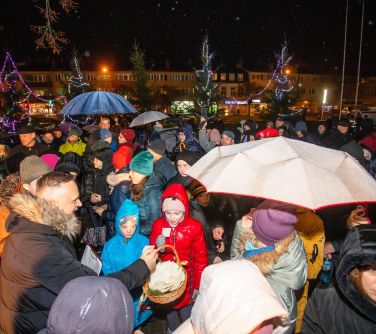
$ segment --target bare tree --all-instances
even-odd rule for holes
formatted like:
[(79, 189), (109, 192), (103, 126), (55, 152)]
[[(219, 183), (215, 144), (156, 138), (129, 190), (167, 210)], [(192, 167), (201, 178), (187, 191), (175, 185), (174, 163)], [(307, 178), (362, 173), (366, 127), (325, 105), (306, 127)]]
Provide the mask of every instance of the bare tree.
[[(59, 21), (59, 12), (55, 10), (51, 7), (50, 0), (44, 0), (45, 5), (43, 7), (39, 6), (36, 6), (45, 19), (45, 25), (41, 25), (37, 26), (35, 25), (31, 26), (32, 31), (36, 32), (39, 37), (35, 41), (37, 48), (50, 48), (53, 53), (60, 54), (61, 50), (62, 50), (64, 45), (69, 43), (69, 41), (66, 37), (64, 31), (56, 31), (52, 25)], [(59, 0), (58, 2), (61, 8), (64, 12), (68, 14), (74, 10), (78, 7), (78, 1), (74, 0)]]

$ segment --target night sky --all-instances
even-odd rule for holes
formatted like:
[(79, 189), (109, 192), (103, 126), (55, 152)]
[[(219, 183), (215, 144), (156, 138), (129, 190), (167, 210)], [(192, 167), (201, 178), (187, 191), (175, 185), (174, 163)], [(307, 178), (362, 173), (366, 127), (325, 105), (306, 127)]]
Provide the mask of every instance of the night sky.
[[(248, 69), (268, 70), (274, 61), (273, 51), (278, 50), (285, 37), (289, 43), (289, 50), (293, 55), (293, 61), (299, 72), (341, 73), (344, 35), (345, 0), (211, 0), (101, 0), (80, 0), (80, 5), (76, 12), (69, 15), (61, 14), (58, 26), (64, 31), (71, 42), (59, 56), (53, 55), (51, 51), (35, 50), (34, 35), (29, 29), (30, 24), (42, 24), (43, 20), (34, 5), (45, 1), (33, 0), (0, 0), (0, 43), (3, 55), (5, 50), (10, 50), (17, 62), (53, 59), (62, 65), (67, 64), (74, 44), (82, 56), (85, 66), (94, 68), (104, 63), (115, 69), (129, 68), (129, 54), (133, 43), (136, 38), (145, 52), (149, 68), (162, 68), (168, 58), (172, 69), (197, 67), (199, 63), (200, 48), (204, 34), (208, 31), (211, 50), (215, 51), (214, 65), (226, 64), (230, 67), (240, 62)], [(362, 74), (376, 75), (376, 0), (366, 0), (363, 43)], [(356, 73), (359, 44), (361, 9), (361, 0), (349, 0), (348, 47), (346, 73)], [(58, 0), (50, 0), (53, 7), (57, 8)]]

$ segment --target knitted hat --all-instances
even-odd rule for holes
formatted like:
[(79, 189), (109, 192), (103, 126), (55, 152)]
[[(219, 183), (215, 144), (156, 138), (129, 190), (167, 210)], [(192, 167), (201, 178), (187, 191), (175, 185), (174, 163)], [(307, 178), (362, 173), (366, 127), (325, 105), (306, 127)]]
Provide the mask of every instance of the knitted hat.
[(52, 170), (54, 170), (59, 160), (59, 156), (56, 154), (45, 154), (40, 157)]
[(193, 166), (200, 158), (200, 156), (196, 153), (195, 153), (188, 151), (184, 151), (180, 153), (179, 153), (176, 158), (176, 162), (180, 160), (184, 161), (189, 164), (187, 165)]
[(207, 192), (204, 186), (199, 183), (195, 181), (193, 181), (188, 187), (188, 191), (191, 195), (192, 198), (195, 199), (200, 195)]
[(342, 119), (338, 121), (338, 126), (346, 127), (350, 127), (350, 121), (348, 119), (344, 118), (342, 118)]
[(109, 130), (105, 129), (101, 129), (100, 132), (100, 139), (103, 140), (107, 138), (112, 137), (112, 133)]
[(120, 132), (124, 138), (128, 141), (133, 141), (135, 137), (135, 131), (132, 129), (122, 129)]
[(52, 171), (51, 169), (42, 159), (35, 155), (31, 155), (22, 160), (20, 164), (20, 171), (21, 183), (23, 184), (27, 184)]
[(83, 162), (82, 161), (82, 157), (77, 154), (77, 153), (73, 152), (69, 152), (64, 155), (61, 158), (55, 168), (56, 173), (57, 172), (61, 172), (68, 173), (73, 172), (77, 174), (78, 175), (80, 175), (82, 170), (82, 166)]
[(269, 246), (273, 245), (277, 242), (285, 238), (294, 231), (297, 220), (295, 207), (291, 205), (269, 200), (266, 200), (259, 204), (253, 216), (253, 221), (252, 228), (258, 240)]
[(235, 139), (235, 135), (232, 131), (226, 130), (221, 134), (224, 135), (234, 140)]
[(80, 135), (79, 131), (77, 130), (79, 129), (71, 128), (69, 132), (68, 133), (67, 137), (74, 136), (75, 136), (79, 137)]
[(216, 143), (220, 142), (221, 140), (221, 135), (219, 131), (217, 130), (219, 129), (212, 129), (210, 133), (210, 137), (209, 138), (210, 142), (215, 144)]
[(160, 139), (154, 139), (148, 146), (148, 148), (154, 152), (160, 155), (164, 155), (166, 148), (166, 144), (164, 140)]
[(35, 131), (35, 130), (32, 126), (28, 125), (22, 125), (17, 129), (17, 133), (20, 134), (27, 134), (34, 133)]
[(130, 167), (129, 165), (130, 170), (134, 171), (142, 175), (147, 176), (152, 176), (153, 174), (153, 157), (151, 153), (147, 151), (143, 151), (139, 153), (131, 160), (130, 165)]
[(178, 199), (174, 197), (169, 197), (165, 199), (162, 204), (162, 210), (163, 212), (170, 211), (178, 211), (185, 212), (185, 208), (183, 203)]
[(129, 164), (132, 158), (132, 153), (129, 147), (127, 146), (121, 146), (113, 155), (113, 164), (115, 168), (115, 169), (119, 170), (125, 167), (125, 166), (129, 166)]

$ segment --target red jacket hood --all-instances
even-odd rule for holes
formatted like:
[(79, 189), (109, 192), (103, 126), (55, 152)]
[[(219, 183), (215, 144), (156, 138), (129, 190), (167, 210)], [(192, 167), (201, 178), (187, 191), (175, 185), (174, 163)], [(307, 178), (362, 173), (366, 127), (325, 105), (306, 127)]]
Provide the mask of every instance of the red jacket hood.
[[(162, 199), (161, 204), (167, 198), (171, 197), (175, 197), (177, 199), (182, 202), (185, 208), (185, 220), (190, 214), (189, 205), (189, 201), (186, 190), (182, 184), (171, 184), (171, 185), (167, 187), (165, 191), (162, 194)], [(162, 214), (163, 216), (163, 211)]]

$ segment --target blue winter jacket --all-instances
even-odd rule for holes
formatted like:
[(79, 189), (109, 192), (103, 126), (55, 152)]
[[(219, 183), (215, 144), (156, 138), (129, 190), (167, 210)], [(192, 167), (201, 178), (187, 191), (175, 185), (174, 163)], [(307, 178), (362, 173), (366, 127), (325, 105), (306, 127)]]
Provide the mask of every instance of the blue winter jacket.
[[(105, 244), (101, 257), (103, 264), (102, 270), (105, 275), (120, 271), (133, 263), (141, 257), (143, 249), (146, 245), (149, 245), (149, 240), (139, 232), (140, 228), (139, 211), (137, 205), (129, 199), (126, 199), (121, 206), (116, 216), (116, 235), (113, 237)], [(151, 309), (140, 312), (138, 310), (139, 299), (142, 292), (141, 288), (130, 291), (134, 301), (134, 327), (137, 327), (149, 318), (152, 313)], [(127, 239), (122, 235), (120, 224), (121, 219), (126, 216), (136, 216), (137, 225), (135, 232), (131, 238)]]

